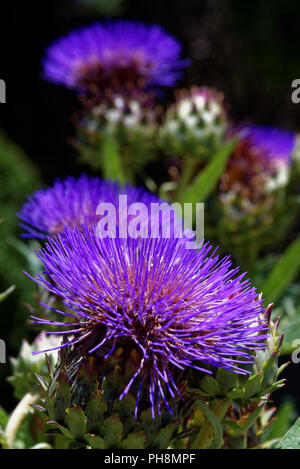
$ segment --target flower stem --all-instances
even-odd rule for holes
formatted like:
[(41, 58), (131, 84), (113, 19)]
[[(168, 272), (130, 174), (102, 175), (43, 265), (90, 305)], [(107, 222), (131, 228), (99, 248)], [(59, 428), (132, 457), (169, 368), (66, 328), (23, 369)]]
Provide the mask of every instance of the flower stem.
[[(201, 429), (193, 445), (194, 449), (207, 449), (211, 443), (214, 433), (214, 429), (212, 424), (206, 416)], [(229, 399), (221, 401), (216, 400), (216, 401), (212, 403), (211, 410), (215, 415), (221, 424), (227, 411), (231, 403)]]
[(11, 415), (5, 429), (5, 434), (4, 434), (6, 442), (6, 448), (11, 449), (13, 448), (18, 429), (27, 415), (30, 409), (30, 406), (36, 402), (37, 402), (40, 397), (40, 394), (36, 392), (29, 392), (25, 394)]
[(188, 185), (193, 174), (193, 172), (197, 163), (197, 159), (191, 159), (191, 158), (185, 160), (184, 169), (183, 167), (181, 179), (176, 193), (175, 200), (181, 202), (182, 202), (182, 198), (187, 185)]

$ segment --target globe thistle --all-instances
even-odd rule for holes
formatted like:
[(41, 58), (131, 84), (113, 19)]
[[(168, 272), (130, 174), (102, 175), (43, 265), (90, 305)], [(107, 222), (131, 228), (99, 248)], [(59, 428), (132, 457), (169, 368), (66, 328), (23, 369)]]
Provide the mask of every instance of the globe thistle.
[(178, 90), (175, 104), (171, 105), (166, 114), (166, 118), (162, 128), (161, 136), (164, 147), (172, 155), (189, 157), (193, 156), (198, 158), (209, 155), (218, 148), (223, 140), (227, 129), (227, 123), (226, 114), (223, 102), (223, 95), (215, 90), (205, 87), (199, 88), (194, 86), (189, 90)]
[(151, 86), (172, 86), (181, 75), (181, 69), (187, 65), (187, 61), (180, 59), (181, 46), (173, 37), (169, 35), (159, 26), (130, 21), (118, 21), (102, 24), (96, 23), (87, 27), (83, 27), (56, 41), (48, 47), (43, 63), (44, 76), (47, 80), (84, 93), (94, 93), (105, 89), (124, 90), (141, 89)]
[(240, 126), (232, 131), (231, 135), (241, 138), (228, 162), (227, 169), (221, 180), (221, 189), (226, 199), (226, 194), (231, 197), (230, 193), (241, 197), (255, 203), (263, 201), (269, 193), (287, 184), (289, 179), (289, 172), (292, 160), (292, 154), (296, 140), (293, 133), (272, 127), (248, 126)]
[(180, 393), (181, 382), (176, 381), (177, 371), (183, 373), (192, 369), (212, 374), (211, 367), (220, 367), (235, 373), (246, 374), (244, 363), (253, 363), (254, 351), (265, 347), (266, 325), (259, 319), (263, 307), (256, 291), (237, 269), (232, 269), (230, 258), (219, 259), (207, 243), (198, 251), (185, 249), (185, 245), (174, 239), (101, 239), (86, 229), (84, 234), (77, 230), (66, 229), (65, 233), (50, 238), (46, 246), (38, 254), (44, 264), (46, 277), (39, 274), (34, 280), (63, 300), (68, 312), (57, 311), (67, 322), (32, 317), (37, 324), (56, 326), (62, 329), (57, 334), (72, 335), (71, 339), (63, 343), (60, 347), (86, 348), (88, 353), (105, 360), (100, 368), (105, 370), (105, 361), (122, 343), (125, 350), (136, 349), (137, 363), (120, 394), (120, 400), (135, 388), (137, 414), (141, 391), (146, 385), (153, 419), (156, 407), (160, 415), (161, 401), (172, 414), (170, 400)]
[(33, 238), (45, 238), (49, 235), (62, 232), (66, 226), (71, 227), (80, 227), (85, 224), (92, 229), (100, 219), (99, 215), (97, 215), (97, 208), (100, 202), (111, 203), (118, 208), (120, 194), (127, 195), (128, 204), (136, 202), (141, 202), (148, 206), (152, 203), (159, 202), (157, 197), (140, 188), (135, 188), (129, 185), (123, 186), (116, 182), (106, 181), (98, 178), (82, 175), (77, 179), (70, 176), (63, 180), (57, 179), (53, 186), (48, 189), (42, 189), (29, 196), (27, 201), (22, 208), (18, 215), (22, 221), (21, 226), (27, 231), (22, 236)]

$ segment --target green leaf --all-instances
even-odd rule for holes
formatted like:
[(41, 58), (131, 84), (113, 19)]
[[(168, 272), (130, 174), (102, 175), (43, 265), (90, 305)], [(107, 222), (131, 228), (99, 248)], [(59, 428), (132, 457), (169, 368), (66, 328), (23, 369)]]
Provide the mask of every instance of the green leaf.
[(101, 147), (101, 155), (103, 175), (104, 179), (117, 180), (122, 184), (126, 182), (126, 178), (122, 168), (122, 164), (117, 143), (112, 137), (106, 134), (103, 139)]
[(238, 385), (238, 375), (235, 373), (229, 371), (220, 367), (219, 367), (217, 371), (216, 378), (222, 394), (226, 394), (231, 390), (237, 387)]
[(5, 428), (6, 425), (8, 421), (9, 417), (8, 413), (0, 406), (0, 427)]
[(113, 415), (106, 419), (104, 423), (103, 427), (101, 431), (101, 435), (105, 442), (105, 449), (111, 448), (115, 448), (119, 447), (122, 439), (123, 429), (123, 425), (118, 416), (117, 415)]
[(197, 403), (198, 407), (202, 410), (209, 421), (212, 424), (214, 432), (214, 439), (212, 445), (213, 449), (217, 449), (221, 448), (223, 435), (223, 431), (221, 423), (217, 417), (216, 416), (203, 401), (198, 400), (196, 403)]
[(57, 389), (54, 398), (54, 410), (55, 420), (60, 423), (64, 422), (65, 417), (66, 413), (66, 409), (69, 407), (71, 399), (71, 395), (69, 383), (67, 377), (62, 371), (57, 381)]
[(104, 443), (104, 439), (99, 436), (92, 434), (86, 434), (85, 437), (85, 439), (90, 446), (94, 449), (103, 449), (105, 448)]
[(220, 394), (220, 389), (218, 383), (213, 377), (209, 376), (205, 376), (201, 381), (201, 389), (209, 396), (215, 396), (219, 394)]
[(168, 447), (176, 429), (178, 425), (176, 423), (172, 423), (161, 429), (155, 439), (151, 447), (157, 449), (164, 449), (168, 448)]
[(285, 435), (277, 446), (276, 448), (279, 449), (300, 449), (300, 417), (296, 422), (291, 428)]
[(258, 374), (251, 376), (248, 380), (245, 387), (245, 394), (244, 399), (248, 399), (255, 395), (259, 393), (264, 376), (264, 374), (262, 373), (258, 373)]
[(86, 431), (86, 426), (84, 414), (83, 410), (79, 407), (74, 405), (70, 408), (66, 410), (66, 422), (69, 428), (73, 438), (77, 440), (82, 440)]
[(296, 417), (296, 408), (294, 400), (290, 397), (288, 397), (279, 408), (275, 415), (275, 420), (272, 424), (269, 431), (268, 436), (268, 440), (272, 440), (278, 438), (282, 438), (289, 428)]
[(131, 393), (127, 393), (121, 400), (116, 400), (113, 410), (114, 413), (118, 414), (124, 426), (124, 435), (126, 435), (134, 429), (135, 425), (134, 415), (136, 404), (136, 399)]
[[(57, 429), (61, 431), (61, 432), (67, 439), (72, 440), (73, 438), (72, 434), (71, 433), (68, 428), (65, 427), (57, 422), (53, 420), (49, 420), (48, 419), (47, 424), (52, 425), (56, 427), (57, 427)], [(54, 430), (54, 433), (52, 431), (52, 429), (48, 434), (56, 434), (56, 430)]]
[(292, 282), (296, 277), (300, 269), (300, 235), (287, 249), (269, 276), (268, 280), (264, 283), (261, 290), (263, 292), (266, 304), (268, 304), (276, 301), (284, 291)]
[(230, 391), (230, 392), (226, 394), (227, 397), (233, 400), (240, 399), (244, 398), (245, 390), (244, 388), (234, 388), (234, 389)]
[(14, 285), (10, 287), (2, 293), (0, 295), (0, 303), (6, 299), (15, 289), (15, 286)]
[(100, 391), (98, 390), (92, 397), (89, 402), (85, 410), (85, 414), (87, 421), (87, 431), (90, 433), (98, 433), (103, 423), (103, 416), (107, 409), (107, 405), (105, 400)]
[(214, 190), (219, 180), (225, 169), (227, 161), (236, 145), (236, 141), (231, 141), (223, 147), (210, 161), (200, 173), (196, 178), (192, 185), (185, 190), (180, 201), (182, 203), (188, 203), (205, 202), (206, 200)]
[(146, 438), (145, 433), (141, 431), (140, 432), (132, 433), (124, 440), (121, 443), (119, 447), (122, 449), (143, 449), (145, 444)]

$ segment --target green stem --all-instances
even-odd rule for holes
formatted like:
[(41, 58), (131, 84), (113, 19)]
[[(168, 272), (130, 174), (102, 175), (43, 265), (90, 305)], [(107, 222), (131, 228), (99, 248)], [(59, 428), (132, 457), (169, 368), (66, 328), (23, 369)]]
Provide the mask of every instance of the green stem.
[(177, 201), (181, 202), (182, 196), (183, 198), (184, 191), (186, 187), (190, 181), (197, 163), (197, 159), (186, 159), (185, 161), (184, 168), (183, 168), (180, 182), (175, 196), (175, 200), (177, 203)]
[[(193, 444), (193, 447), (197, 449), (204, 449), (208, 448), (211, 443), (213, 438), (214, 430), (212, 423), (211, 423), (206, 416), (201, 429), (196, 439)], [(217, 400), (211, 404), (211, 411), (213, 412), (220, 422), (222, 422), (228, 409), (231, 404), (231, 400), (226, 399), (228, 400), (220, 401)]]

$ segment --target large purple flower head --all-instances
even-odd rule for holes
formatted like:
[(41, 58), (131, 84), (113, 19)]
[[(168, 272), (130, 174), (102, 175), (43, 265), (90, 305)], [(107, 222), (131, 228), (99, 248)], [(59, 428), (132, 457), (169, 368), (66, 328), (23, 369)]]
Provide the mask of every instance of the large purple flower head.
[(119, 195), (123, 194), (127, 196), (128, 205), (136, 202), (140, 202), (148, 206), (152, 203), (160, 202), (157, 197), (141, 188), (135, 188), (129, 185), (121, 186), (118, 182), (106, 181), (98, 178), (82, 175), (77, 179), (73, 177), (68, 177), (64, 180), (58, 179), (51, 188), (39, 190), (30, 196), (18, 215), (22, 221), (21, 225), (26, 231), (23, 237), (38, 238), (45, 238), (49, 235), (61, 232), (67, 227), (76, 228), (86, 225), (92, 230), (101, 217), (97, 213), (97, 208), (101, 202), (110, 203), (117, 208), (119, 204)]
[(139, 383), (136, 402), (144, 384), (148, 386), (153, 418), (157, 404), (159, 414), (161, 400), (171, 412), (168, 400), (180, 392), (175, 378), (176, 370), (186, 371), (191, 368), (211, 373), (210, 367), (221, 367), (233, 372), (245, 374), (245, 363), (252, 363), (255, 350), (263, 347), (266, 336), (266, 325), (259, 320), (263, 307), (256, 291), (242, 275), (238, 275), (238, 269), (232, 269), (229, 258), (219, 259), (207, 243), (198, 251), (185, 249), (184, 244), (175, 239), (101, 239), (87, 231), (83, 234), (77, 230), (66, 230), (65, 234), (50, 238), (45, 248), (37, 254), (44, 264), (46, 276), (38, 275), (34, 280), (63, 300), (69, 312), (56, 311), (67, 318), (67, 322), (53, 321), (33, 317), (34, 322), (44, 325), (54, 325), (63, 329), (57, 334), (72, 334), (72, 338), (60, 347), (72, 345), (76, 348), (87, 341), (93, 344), (87, 352), (94, 354), (104, 349), (107, 358), (118, 346), (120, 340), (126, 339), (137, 348), (140, 358), (139, 364), (129, 380), (120, 398), (126, 395), (133, 385)]
[(180, 59), (181, 46), (176, 40), (165, 32), (160, 26), (154, 25), (149, 26), (139, 22), (125, 21), (117, 21), (104, 24), (97, 23), (81, 28), (58, 40), (48, 47), (43, 63), (44, 77), (50, 81), (78, 91), (89, 92), (98, 89), (139, 89), (151, 86), (172, 86), (181, 75), (181, 70), (188, 62)]

